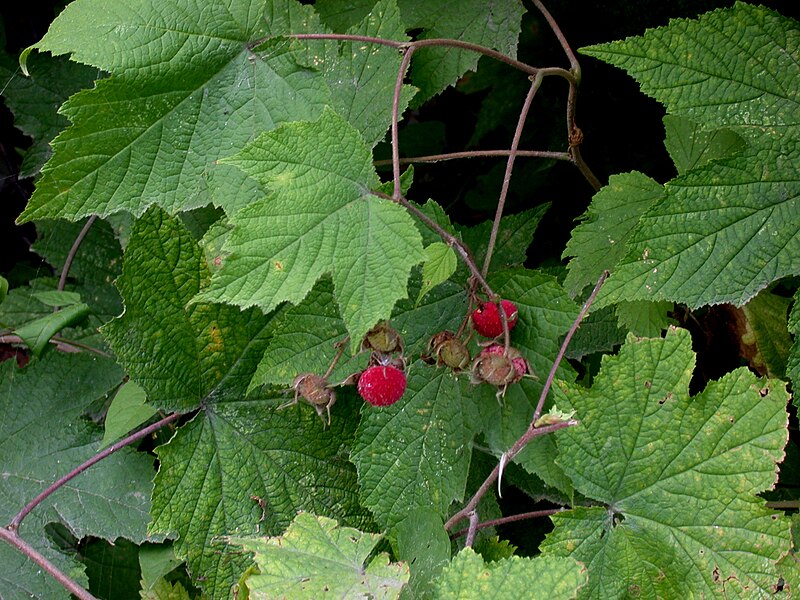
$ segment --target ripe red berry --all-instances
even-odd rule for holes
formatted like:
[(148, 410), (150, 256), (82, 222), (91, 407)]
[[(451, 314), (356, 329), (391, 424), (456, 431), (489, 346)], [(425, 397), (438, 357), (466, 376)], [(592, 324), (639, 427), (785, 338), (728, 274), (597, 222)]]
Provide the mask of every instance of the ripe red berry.
[[(497, 305), (493, 302), (485, 302), (472, 313), (472, 322), (475, 329), (481, 336), (492, 338), (500, 336), (503, 332), (502, 320)], [(516, 325), (518, 318), (518, 311), (516, 305), (512, 302), (505, 299), (501, 301), (501, 305), (505, 313), (509, 331)]]
[(360, 375), (357, 386), (358, 392), (363, 399), (374, 406), (388, 406), (398, 401), (405, 391), (407, 382), (405, 374), (399, 369), (393, 366), (376, 365), (368, 368)]

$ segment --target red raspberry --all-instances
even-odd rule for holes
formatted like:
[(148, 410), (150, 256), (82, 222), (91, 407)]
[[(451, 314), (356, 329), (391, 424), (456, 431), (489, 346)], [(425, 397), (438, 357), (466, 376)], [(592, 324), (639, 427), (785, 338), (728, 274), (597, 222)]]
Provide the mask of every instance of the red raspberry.
[[(500, 336), (503, 332), (502, 320), (497, 305), (493, 302), (485, 302), (472, 313), (472, 322), (475, 329), (481, 336), (492, 338)], [(509, 331), (516, 325), (518, 318), (518, 310), (515, 304), (508, 300), (503, 299), (500, 303), (505, 313)]]
[(368, 368), (362, 372), (359, 378), (357, 388), (359, 393), (363, 399), (374, 406), (388, 406), (399, 400), (405, 392), (407, 382), (405, 374), (399, 369), (393, 366), (376, 365)]

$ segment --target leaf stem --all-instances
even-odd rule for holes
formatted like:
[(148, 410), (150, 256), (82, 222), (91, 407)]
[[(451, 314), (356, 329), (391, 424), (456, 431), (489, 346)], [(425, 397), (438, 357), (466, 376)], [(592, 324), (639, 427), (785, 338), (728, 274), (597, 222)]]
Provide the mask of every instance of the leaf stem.
[(121, 440), (95, 455), (60, 478), (49, 486), (21, 509), (6, 528), (12, 532), (16, 532), (27, 515), (43, 501), (68, 482), (98, 462), (124, 447), (144, 437), (179, 418), (183, 414), (175, 412)]
[(38, 565), (72, 594), (80, 600), (96, 600), (98, 599), (62, 572), (45, 557), (21, 538), (16, 532), (7, 528), (0, 527), (0, 538), (18, 550)]

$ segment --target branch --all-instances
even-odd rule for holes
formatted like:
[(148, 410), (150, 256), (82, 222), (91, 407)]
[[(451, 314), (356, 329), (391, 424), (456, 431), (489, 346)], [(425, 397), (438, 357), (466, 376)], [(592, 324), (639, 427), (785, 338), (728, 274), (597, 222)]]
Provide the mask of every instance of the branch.
[(20, 525), (27, 515), (43, 501), (72, 479), (98, 462), (124, 447), (144, 437), (179, 418), (183, 414), (176, 412), (125, 438), (95, 455), (50, 485), (20, 510), (7, 527), (9, 531), (14, 532), (18, 531)]
[[(496, 519), (485, 521), (477, 524), (476, 530), (479, 530), (504, 524), (556, 514), (565, 510), (562, 506), (559, 508), (527, 512)], [(451, 534), (449, 538), (454, 539), (465, 535), (469, 532), (469, 528), (465, 528)]]
[(73, 243), (64, 262), (57, 287), (57, 290), (62, 291), (65, 286), (69, 271), (79, 248), (83, 240), (98, 217), (96, 215), (92, 215), (86, 222)]
[[(403, 158), (399, 159), (400, 164), (429, 163), (459, 159), (477, 158), (505, 157), (511, 155), (511, 150), (477, 150), (475, 151), (467, 151)], [(571, 155), (566, 152), (539, 150), (519, 150), (515, 153), (517, 157), (525, 157), (544, 158), (567, 161), (572, 161)], [(392, 159), (374, 161), (373, 165), (377, 167), (392, 165)]]
[[(483, 277), (487, 275), (498, 233), (515, 161), (523, 129), (535, 95), (541, 84), (542, 78), (541, 74), (536, 74), (533, 79), (519, 116), (508, 157), (505, 173), (487, 248), (482, 271)], [(507, 333), (507, 328), (505, 324), (504, 329)], [(501, 314), (505, 313), (501, 310)]]
[(62, 572), (45, 557), (22, 539), (15, 532), (8, 529), (0, 527), (0, 538), (18, 550), (33, 561), (63, 586), (72, 594), (80, 600), (97, 600), (94, 596)]

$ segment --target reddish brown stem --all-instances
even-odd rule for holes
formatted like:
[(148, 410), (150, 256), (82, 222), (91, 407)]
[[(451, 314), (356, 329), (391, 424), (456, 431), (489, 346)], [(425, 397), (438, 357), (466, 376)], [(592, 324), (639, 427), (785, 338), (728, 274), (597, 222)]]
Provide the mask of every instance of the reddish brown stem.
[(179, 418), (182, 413), (173, 413), (166, 417), (110, 446), (92, 457), (50, 485), (20, 510), (7, 527), (9, 531), (16, 532), (22, 522), (29, 513), (47, 498), (72, 479), (103, 459), (109, 456), (120, 449), (144, 437)]
[(392, 199), (397, 200), (402, 196), (400, 173), (399, 146), (399, 108), (404, 78), (414, 51), (413, 47), (405, 50), (403, 58), (397, 76), (393, 95), (391, 129), (391, 139), (393, 174), (393, 190)]
[[(564, 511), (564, 508), (557, 508), (544, 510), (527, 512), (496, 519), (494, 519), (478, 523), (476, 527), (476, 530), (502, 525), (513, 522), (549, 516)], [(450, 534), (451, 540), (467, 534), (470, 528), (469, 527)]]
[[(487, 275), (496, 241), (513, 170), (523, 129), (531, 106), (536, 93), (541, 84), (541, 75), (537, 74), (533, 78), (518, 119), (508, 158), (502, 186), (492, 227), (483, 266), (481, 273), (484, 277)], [(504, 327), (507, 334), (507, 327), (503, 317)]]
[[(414, 157), (400, 158), (399, 161), (401, 165), (419, 163), (433, 163), (451, 160), (473, 158), (482, 158), (507, 157), (512, 152), (509, 150), (479, 150), (475, 151), (466, 151)], [(524, 157), (543, 158), (567, 161), (573, 160), (569, 153), (564, 152), (537, 150), (520, 150), (516, 152), (516, 157)], [(372, 162), (376, 167), (392, 165), (392, 159), (379, 160)]]
[(42, 568), (48, 574), (52, 577), (72, 594), (80, 600), (98, 600), (90, 593), (71, 579), (61, 571), (39, 552), (17, 535), (17, 533), (6, 528), (0, 528), (0, 538), (18, 550)]

